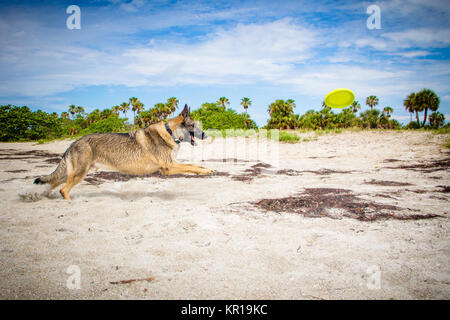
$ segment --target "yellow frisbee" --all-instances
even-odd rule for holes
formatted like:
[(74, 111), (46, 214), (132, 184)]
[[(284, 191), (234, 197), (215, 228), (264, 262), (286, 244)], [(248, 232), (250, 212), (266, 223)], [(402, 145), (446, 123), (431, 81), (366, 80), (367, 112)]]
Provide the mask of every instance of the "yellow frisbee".
[(354, 101), (355, 97), (354, 93), (350, 90), (345, 88), (339, 88), (341, 89), (336, 89), (327, 94), (324, 101), (326, 105), (332, 108), (344, 108), (351, 105)]

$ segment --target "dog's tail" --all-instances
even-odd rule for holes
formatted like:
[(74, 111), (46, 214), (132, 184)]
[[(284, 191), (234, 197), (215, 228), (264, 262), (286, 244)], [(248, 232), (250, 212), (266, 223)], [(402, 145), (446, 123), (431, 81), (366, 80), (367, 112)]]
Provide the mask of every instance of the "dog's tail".
[(62, 159), (53, 173), (38, 178), (34, 180), (33, 184), (42, 184), (51, 183), (52, 185), (56, 185), (61, 184), (64, 180), (67, 174), (66, 172), (67, 166), (66, 159), (66, 155), (64, 155)]

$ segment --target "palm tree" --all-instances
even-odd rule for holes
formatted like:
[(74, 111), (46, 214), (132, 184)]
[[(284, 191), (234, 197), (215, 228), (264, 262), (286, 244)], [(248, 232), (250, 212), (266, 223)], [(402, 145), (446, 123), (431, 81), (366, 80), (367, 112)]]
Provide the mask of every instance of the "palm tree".
[(129, 109), (129, 103), (125, 102), (123, 102), (120, 106), (121, 109), (120, 109), (123, 113), (125, 117), (126, 113)]
[(178, 107), (179, 100), (175, 97), (170, 97), (172, 98), (168, 98), (167, 103), (167, 104), (169, 107), (171, 111), (170, 113), (176, 112), (175, 111)]
[(360, 111), (361, 107), (358, 101), (354, 101), (351, 106), (352, 110), (353, 114), (354, 113), (358, 112), (359, 109)]
[(80, 106), (79, 106), (77, 107), (76, 107), (75, 111), (78, 116), (78, 117), (82, 117), (82, 116), (85, 112), (85, 111), (84, 107)]
[(104, 109), (104, 110), (100, 112), (100, 115), (99, 113), (101, 119), (108, 119), (113, 114), (114, 114), (113, 110), (111, 109), (107, 109), (108, 108)]
[(295, 102), (293, 99), (287, 99), (286, 102), (286, 104), (288, 108), (289, 111), (290, 109), (290, 112), (293, 112), (293, 109), (296, 107)]
[(61, 118), (65, 119), (69, 119), (70, 116), (68, 112), (62, 112), (61, 114)]
[(243, 107), (245, 111), (246, 113), (248, 108), (252, 103), (250, 99), (246, 97), (244, 97), (243, 99), (242, 97), (241, 103), (240, 103)]
[(293, 114), (293, 109), (295, 108), (295, 104), (294, 100), (290, 99), (285, 101), (280, 99), (269, 105), (268, 110), (270, 118), (267, 124), (267, 128), (285, 129), (294, 128), (297, 126), (297, 120)]
[(391, 106), (387, 106), (383, 109), (383, 113), (386, 113), (386, 115), (387, 118), (388, 120), (393, 112), (393, 108), (389, 107)]
[(122, 108), (118, 105), (114, 106), (112, 108), (113, 113), (117, 115), (118, 116), (119, 116), (121, 109)]
[(144, 104), (138, 100), (136, 103), (136, 113), (139, 115), (144, 108)]
[(420, 111), (425, 111), (424, 114), (424, 119), (422, 125), (423, 127), (425, 124), (427, 119), (427, 115), (428, 109), (435, 111), (439, 108), (440, 100), (439, 98), (433, 90), (429, 89), (423, 89), (423, 90), (418, 93), (417, 92), (416, 99), (417, 104), (416, 108)]
[(153, 108), (150, 109), (154, 116), (155, 122), (158, 122), (167, 118), (172, 112), (172, 110), (170, 106), (166, 103), (156, 103)]
[(411, 117), (410, 122), (412, 122), (412, 114), (416, 111), (417, 122), (418, 120), (418, 116), (417, 112), (415, 109), (415, 103), (416, 95), (414, 92), (407, 96), (407, 97), (403, 102), (404, 107), (405, 105), (405, 110), (409, 112)]
[(73, 105), (70, 105), (68, 110), (69, 112), (72, 116), (74, 119), (76, 112), (76, 106), (72, 104)]
[(134, 125), (135, 123), (135, 118), (136, 110), (136, 106), (139, 100), (138, 98), (134, 97), (133, 97), (129, 99), (129, 104), (131, 104), (133, 113)]
[(226, 108), (226, 105), (230, 105), (230, 104), (229, 100), (225, 97), (220, 97), (218, 101), (217, 100), (216, 104), (222, 106), (223, 110), (227, 109)]
[(134, 116), (134, 124), (136, 124), (136, 113), (138, 116), (139, 119), (139, 115), (144, 108), (144, 104), (142, 103), (138, 100), (138, 99), (134, 101), (132, 109)]
[(253, 123), (253, 122), (250, 117), (250, 116), (247, 112), (243, 112), (245, 113), (242, 113), (242, 117), (244, 122), (245, 128), (248, 129), (252, 127)]
[(366, 98), (366, 105), (370, 106), (371, 110), (374, 106), (378, 105), (379, 99), (375, 96), (370, 96)]

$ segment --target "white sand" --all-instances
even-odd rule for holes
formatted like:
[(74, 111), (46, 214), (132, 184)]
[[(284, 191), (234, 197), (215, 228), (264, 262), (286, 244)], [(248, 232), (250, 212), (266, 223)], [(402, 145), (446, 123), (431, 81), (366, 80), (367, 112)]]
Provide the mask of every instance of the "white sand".
[[(33, 177), (52, 172), (57, 165), (45, 163), (45, 158), (0, 160), (0, 298), (87, 299), (318, 299), (450, 299), (448, 193), (434, 192), (438, 185), (449, 186), (449, 169), (428, 173), (418, 171), (388, 168), (427, 160), (448, 158), (449, 150), (441, 146), (449, 136), (418, 132), (369, 132), (365, 131), (320, 136), (316, 141), (279, 145), (280, 159), (261, 159), (279, 169), (312, 170), (327, 169), (356, 171), (349, 174), (337, 173), (326, 175), (307, 173), (295, 176), (265, 174), (249, 182), (236, 181), (226, 176), (163, 179), (156, 177), (118, 182), (106, 181), (98, 186), (83, 182), (72, 189), (72, 202), (64, 201), (56, 190), (49, 198), (25, 203), (18, 195), (44, 190), (43, 186), (32, 185)], [(445, 217), (422, 220), (403, 221), (390, 219), (366, 223), (353, 219), (310, 218), (292, 213), (265, 212), (252, 206), (249, 202), (265, 198), (285, 197), (303, 192), (305, 188), (338, 188), (349, 189), (362, 199), (401, 207), (399, 214), (438, 214)], [(236, 146), (251, 152), (246, 156), (227, 147), (223, 155), (223, 139), (200, 143), (196, 150), (184, 143), (178, 155), (181, 162), (193, 161), (213, 169), (233, 175), (239, 174), (257, 162), (225, 163), (199, 160), (230, 158), (257, 160), (251, 154), (256, 148), (255, 141), (237, 137)], [(41, 150), (62, 154), (72, 141), (58, 141), (41, 145), (30, 143), (0, 143), (0, 150)], [(69, 289), (67, 268), (73, 265), (80, 270), (80, 289)], [(411, 186), (387, 186), (363, 184), (371, 179), (411, 183)], [(127, 284), (109, 284), (113, 281), (152, 277), (153, 281), (138, 281)], [(382, 197), (399, 190), (392, 198)], [(389, 163), (385, 159), (396, 159), (400, 161)], [(24, 172), (4, 172), (11, 170), (28, 170)], [(423, 190), (419, 194), (410, 190)]]

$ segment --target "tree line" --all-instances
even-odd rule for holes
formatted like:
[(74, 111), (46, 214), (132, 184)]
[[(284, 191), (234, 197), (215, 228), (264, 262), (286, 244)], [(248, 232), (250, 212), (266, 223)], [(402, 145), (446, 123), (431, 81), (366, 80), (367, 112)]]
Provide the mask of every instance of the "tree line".
[[(268, 112), (270, 116), (266, 128), (287, 129), (328, 129), (358, 127), (362, 128), (397, 129), (402, 128), (401, 123), (391, 117), (395, 110), (390, 106), (386, 106), (381, 110), (375, 108), (379, 103), (379, 98), (372, 95), (366, 98), (366, 104), (370, 109), (361, 112), (361, 106), (358, 101), (354, 101), (351, 106), (336, 114), (323, 101), (321, 111), (310, 109), (304, 115), (294, 114), (295, 101), (291, 99), (285, 100), (277, 100), (268, 106)], [(440, 99), (432, 89), (423, 89), (422, 91), (409, 94), (403, 102), (406, 111), (410, 112), (411, 116), (411, 121), (403, 128), (407, 129), (428, 128), (439, 128), (443, 126), (445, 121), (445, 116), (441, 113), (437, 111), (440, 104)], [(419, 112), (424, 112), (423, 121), (419, 121)], [(429, 124), (426, 125), (428, 110), (433, 112), (428, 116)], [(416, 117), (416, 121), (412, 121), (412, 117), (415, 112)], [(359, 115), (356, 114), (360, 111)]]
[[(83, 106), (70, 105), (67, 110), (59, 115), (55, 112), (50, 114), (40, 110), (33, 111), (26, 106), (14, 106), (10, 105), (0, 106), (0, 141), (20, 141), (72, 137), (94, 133), (111, 132), (126, 132), (150, 125), (167, 119), (173, 115), (178, 108), (179, 100), (174, 97), (169, 97), (165, 103), (161, 102), (146, 110), (144, 105), (137, 97), (131, 97), (128, 101), (102, 110), (96, 109), (87, 114)], [(340, 113), (334, 113), (324, 102), (320, 111), (314, 110), (308, 110), (304, 115), (294, 114), (295, 101), (291, 99), (285, 100), (276, 100), (268, 106), (269, 119), (264, 128), (271, 129), (327, 129), (357, 127), (368, 128), (397, 129), (403, 126), (392, 117), (394, 110), (389, 105), (380, 110), (375, 108), (379, 103), (378, 97), (370, 96), (365, 100), (369, 110), (361, 111), (361, 104), (357, 100), (348, 108), (343, 109)], [(221, 97), (215, 102), (205, 102), (198, 109), (191, 112), (192, 118), (202, 122), (203, 129), (256, 129), (257, 125), (248, 113), (248, 108), (252, 106), (252, 101), (246, 97), (241, 99), (240, 104), (244, 110), (240, 113), (231, 108), (229, 98)], [(406, 110), (411, 113), (411, 122), (403, 128), (409, 129), (426, 128), (438, 128), (444, 125), (445, 119), (444, 115), (437, 111), (441, 100), (431, 89), (425, 89), (419, 92), (408, 95), (403, 103)], [(130, 108), (133, 113), (133, 124), (128, 123), (125, 117)], [(420, 122), (420, 112), (425, 112)], [(412, 114), (415, 114), (416, 120), (412, 121)], [(426, 126), (427, 115), (429, 122)]]

